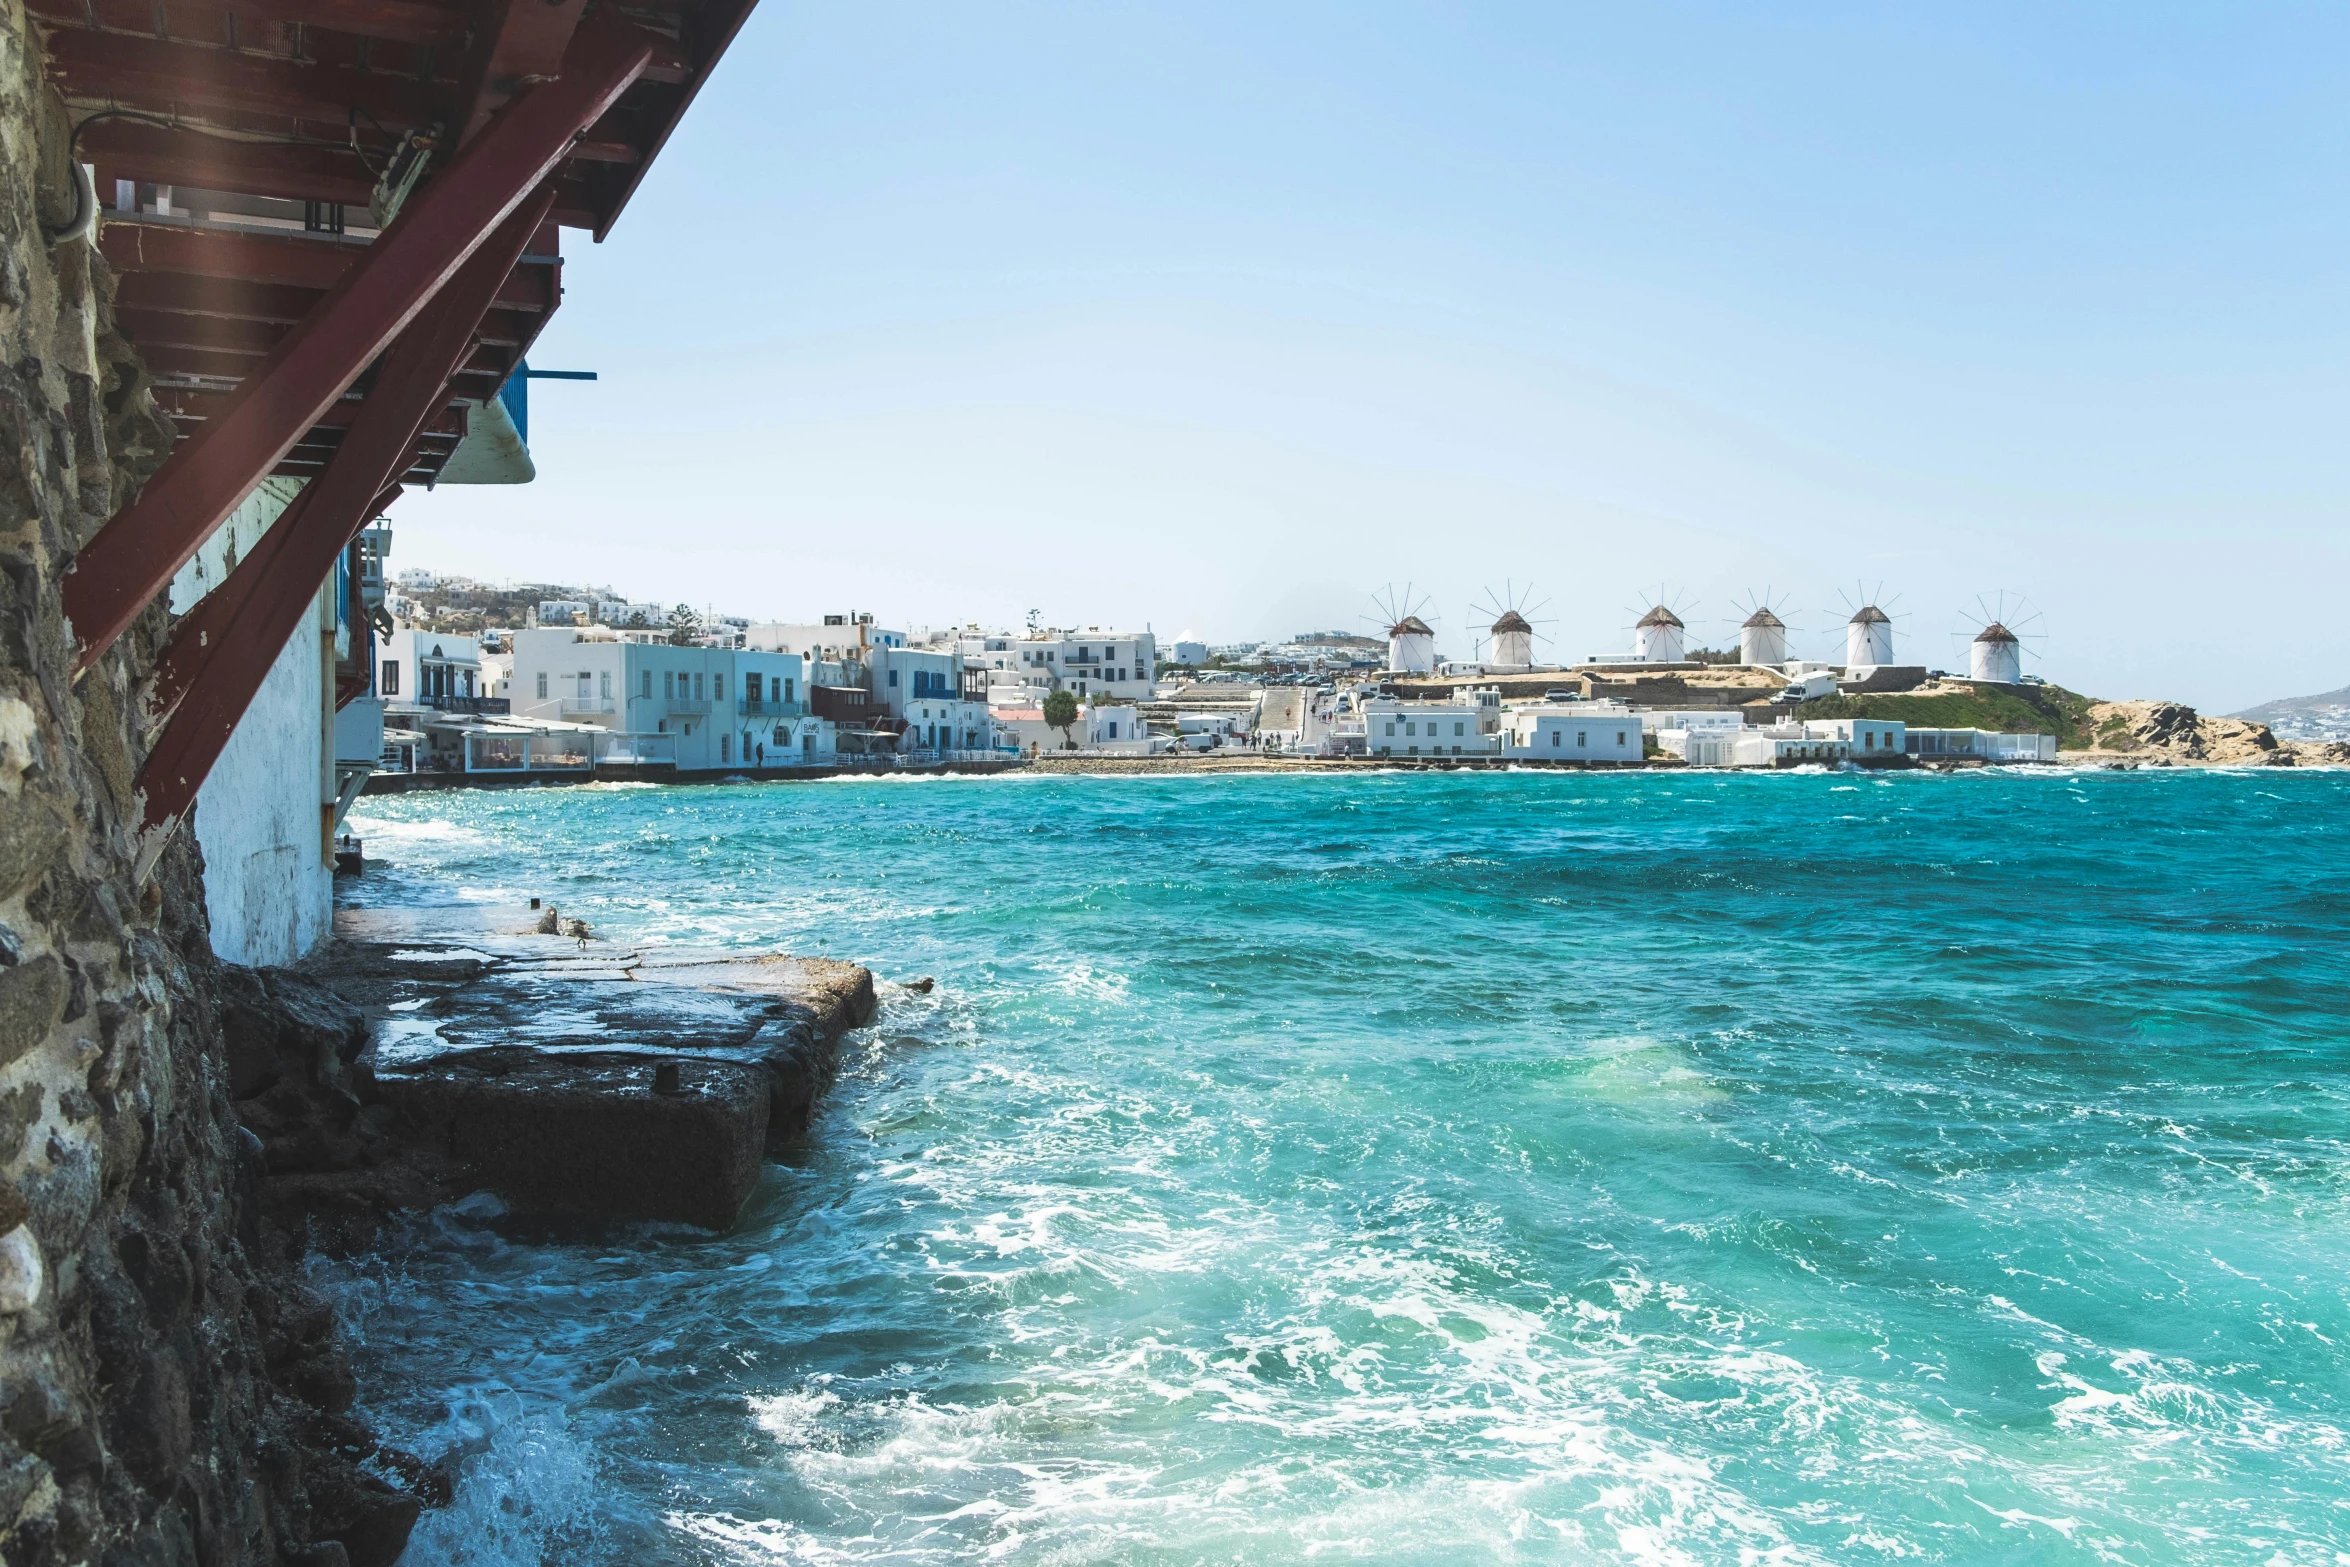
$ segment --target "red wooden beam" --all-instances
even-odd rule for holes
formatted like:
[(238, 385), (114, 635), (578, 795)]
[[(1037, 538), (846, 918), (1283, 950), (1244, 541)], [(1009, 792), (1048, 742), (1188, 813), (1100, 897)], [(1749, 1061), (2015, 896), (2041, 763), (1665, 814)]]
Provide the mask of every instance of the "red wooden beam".
[(362, 412), (320, 473), (221, 584), (176, 623), (149, 686), (149, 712), (169, 718), (141, 772), (145, 829), (166, 831), (183, 816), (278, 656), (308, 612), (318, 585), (377, 508), (378, 498), (409, 469), (420, 432), (440, 414), (451, 372), (470, 348), (475, 324), (553, 200), (543, 191), (510, 216), (413, 320), (387, 354)]
[(564, 52), (583, 14), (585, 0), (488, 0), (476, 16), (476, 35), (459, 77), (451, 120), (459, 146), (478, 135), (496, 109), (527, 84), (559, 75)]
[(595, 241), (602, 242), (630, 198), (750, 14), (757, 0), (713, 0), (683, 17), (681, 48), (688, 70), (675, 102), (607, 207), (603, 208), (594, 229)]
[(651, 53), (641, 34), (607, 6), (581, 26), (560, 79), (525, 92), (414, 197), (362, 260), (259, 366), (230, 409), (178, 448), (135, 501), (85, 545), (64, 585), (65, 606), (83, 649), (76, 667), (85, 668), (114, 642), (211, 532), (367, 365), (383, 351), (495, 229), (553, 171), (573, 139), (617, 98), (642, 70)]

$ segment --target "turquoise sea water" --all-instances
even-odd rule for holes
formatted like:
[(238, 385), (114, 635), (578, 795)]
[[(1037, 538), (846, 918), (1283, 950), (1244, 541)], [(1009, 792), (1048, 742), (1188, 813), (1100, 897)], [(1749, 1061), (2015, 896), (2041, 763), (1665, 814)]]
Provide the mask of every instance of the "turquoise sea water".
[(2029, 772), (1966, 776), (1413, 776), (962, 780), (424, 795), (362, 802), (370, 902), (552, 896), (611, 935), (832, 954), (939, 987), (887, 996), (796, 1162), (775, 1168), (734, 1231), (531, 1229), (466, 1204), (358, 1267), (321, 1267), (359, 1335), (369, 1410), (422, 1453), (462, 1453), (459, 1503), (420, 1528), (409, 1562), (2350, 1562), (2350, 774)]

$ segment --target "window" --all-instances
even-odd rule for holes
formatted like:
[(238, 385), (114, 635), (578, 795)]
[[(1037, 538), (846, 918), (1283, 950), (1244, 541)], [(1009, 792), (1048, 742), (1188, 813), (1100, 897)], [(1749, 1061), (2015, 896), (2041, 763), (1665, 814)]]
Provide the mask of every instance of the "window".
[(665, 700), (673, 700), (676, 694), (675, 689), (675, 675), (673, 671), (663, 670), (663, 696)]
[(1587, 748), (1587, 731), (1578, 731), (1577, 738), (1577, 744), (1578, 748)]
[(652, 672), (649, 668), (641, 671), (641, 694), (643, 698), (650, 699), (652, 695)]
[(1562, 745), (1563, 731), (1554, 729), (1552, 732), (1552, 739), (1554, 748), (1558, 748)]
[(1465, 725), (1464, 721), (1455, 721), (1454, 733), (1457, 738), (1465, 734)]
[(717, 674), (712, 677), (712, 692), (714, 700), (724, 701), (724, 674)]
[(696, 672), (692, 678), (694, 697), (698, 700), (704, 698), (705, 686), (705, 681), (702, 673)]
[(1114, 741), (1119, 738), (1119, 726), (1117, 721), (1113, 720), (1108, 724), (1108, 738)]
[(1627, 743), (1627, 733), (1620, 729), (1616, 733), (1616, 743), (1619, 748), (1625, 747)]
[(893, 668), (888, 673), (887, 685), (893, 688), (899, 686), (899, 671)]
[(400, 666), (398, 660), (385, 660), (381, 667), (381, 692), (386, 695), (395, 695), (399, 693), (399, 674)]
[(599, 677), (599, 698), (608, 699), (612, 696), (612, 679), (609, 672), (602, 672)]
[(1417, 735), (1416, 721), (1407, 721), (1405, 728), (1407, 735)]
[(577, 694), (583, 700), (588, 698), (590, 694), (592, 681), (592, 672), (582, 671), (577, 675)]
[(720, 758), (722, 765), (730, 761), (730, 752), (731, 734), (722, 734), (720, 738)]
[(536, 697), (541, 700), (546, 699), (549, 694), (547, 673), (541, 670), (536, 677)]
[(787, 679), (783, 682), (784, 692), (784, 700), (789, 701), (793, 700), (792, 692), (794, 681)]
[(781, 677), (772, 677), (768, 680), (770, 700), (777, 702), (782, 702), (786, 699), (783, 693), (784, 683)]
[(1396, 724), (1392, 721), (1388, 721), (1385, 726), (1385, 734), (1390, 737), (1394, 736), (1396, 732)]

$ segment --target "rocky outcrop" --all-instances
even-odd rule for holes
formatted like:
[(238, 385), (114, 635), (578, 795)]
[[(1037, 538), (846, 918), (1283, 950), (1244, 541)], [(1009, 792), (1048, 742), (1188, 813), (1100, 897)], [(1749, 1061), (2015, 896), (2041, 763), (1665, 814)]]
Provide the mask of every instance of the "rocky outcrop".
[(12, 1567), (70, 1563), (390, 1563), (433, 1484), (420, 1465), (379, 1448), (349, 1413), (352, 1389), (330, 1311), (298, 1280), (295, 1239), (267, 1225), (254, 1192), (261, 1151), (231, 1107), (238, 1074), (264, 1069), (256, 1054), (236, 1062), (223, 1037), (241, 983), (212, 960), (194, 836), (183, 830), (145, 883), (133, 875), (134, 777), (149, 744), (139, 692), (166, 624), (159, 604), (78, 680), (58, 586), (77, 550), (158, 468), (174, 440), (137, 358), (113, 327), (110, 275), (89, 244), (46, 239), (71, 216), (64, 105), (48, 90), (21, 0), (0, 0), (0, 1557)]
[(2265, 724), (2237, 718), (2206, 718), (2182, 703), (2153, 701), (2093, 702), (2087, 722), (2095, 751), (2125, 755), (2143, 764), (2293, 765), (2304, 759), (2297, 748), (2280, 743)]

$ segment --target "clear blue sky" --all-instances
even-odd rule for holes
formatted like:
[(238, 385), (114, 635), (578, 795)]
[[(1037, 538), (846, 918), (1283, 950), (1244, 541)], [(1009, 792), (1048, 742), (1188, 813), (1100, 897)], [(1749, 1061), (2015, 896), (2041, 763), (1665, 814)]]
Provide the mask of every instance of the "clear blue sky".
[(1725, 639), (1734, 601), (1768, 585), (1791, 598), (1799, 652), (1827, 654), (1855, 583), (1895, 596), (1903, 656), (1951, 664), (1955, 616), (1985, 590), (2024, 592), (2045, 612), (2045, 674), (2098, 695), (2175, 695), (2216, 710), (2350, 682), (2341, 594), (2349, 575), (2350, 12), (2337, 7), (787, 4), (767, 0), (605, 246), (574, 236), (566, 302), (534, 362), (601, 371), (599, 384), (534, 386), (535, 486), (412, 496), (395, 509), (395, 564), (603, 583), (646, 596), (792, 619), (853, 606), (894, 622), (1144, 623), (1225, 640), (1361, 621), (1374, 590), (1409, 578), (1431, 595), (1447, 652), (1468, 654), (1471, 601), (1507, 576), (1537, 583), (1564, 657), (1627, 649), (1636, 600), (1662, 582), (1706, 640)]

